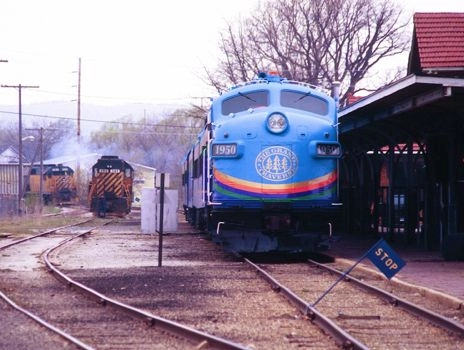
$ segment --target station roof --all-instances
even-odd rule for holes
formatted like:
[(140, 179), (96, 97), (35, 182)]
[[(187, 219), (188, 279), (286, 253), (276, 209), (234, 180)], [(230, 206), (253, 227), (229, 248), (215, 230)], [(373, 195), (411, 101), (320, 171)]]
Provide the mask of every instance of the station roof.
[(452, 76), (464, 76), (464, 13), (415, 13), (413, 18), (414, 26), (412, 42), (408, 68), (408, 74), (436, 74)]
[(452, 134), (458, 128), (464, 128), (464, 13), (415, 13), (414, 18), (414, 29), (408, 65), (408, 75), (401, 79), (376, 91), (372, 94), (362, 98), (340, 110), (339, 117), (339, 125), (340, 139), (345, 146), (365, 150), (409, 141), (418, 142), (434, 135)]
[(419, 141), (435, 134), (444, 134), (454, 132), (457, 124), (464, 124), (464, 79), (456, 78), (410, 75), (392, 84), (387, 86), (341, 110), (339, 114), (339, 125), (340, 139), (343, 144), (358, 148), (370, 149), (387, 145), (393, 145), (397, 143), (403, 143), (409, 140)]

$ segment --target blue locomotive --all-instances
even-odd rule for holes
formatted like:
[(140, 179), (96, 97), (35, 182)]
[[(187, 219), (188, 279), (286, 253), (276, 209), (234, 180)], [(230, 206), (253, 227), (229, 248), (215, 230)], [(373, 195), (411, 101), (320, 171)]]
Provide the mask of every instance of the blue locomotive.
[(336, 99), (308, 84), (285, 79), (276, 74), (260, 74), (256, 79), (234, 87), (213, 100), (204, 129), (199, 135), (197, 141), (187, 153), (183, 162), (183, 205), (187, 221), (200, 229), (205, 230), (216, 240), (223, 243), (225, 249), (238, 252), (261, 252), (282, 251), (301, 252), (318, 250), (321, 243), (331, 232), (332, 226), (340, 212), (340, 204), (338, 198), (338, 159), (341, 155), (341, 147), (338, 141), (337, 122), (337, 103)]

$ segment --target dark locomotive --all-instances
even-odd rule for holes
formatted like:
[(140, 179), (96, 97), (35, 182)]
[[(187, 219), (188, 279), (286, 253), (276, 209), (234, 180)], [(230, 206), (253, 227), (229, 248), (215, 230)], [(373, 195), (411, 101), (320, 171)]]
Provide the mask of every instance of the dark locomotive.
[(92, 177), (89, 184), (88, 199), (90, 210), (95, 215), (101, 217), (108, 215), (113, 215), (121, 217), (130, 213), (133, 199), (133, 187), (134, 171), (131, 165), (117, 156), (102, 156), (92, 168)]
[(40, 185), (42, 179), (42, 198), (45, 204), (54, 203), (62, 205), (74, 203), (76, 198), (76, 180), (74, 175), (74, 171), (71, 167), (60, 164), (45, 164), (41, 167), (37, 165), (32, 166), (29, 179), (29, 193), (38, 195), (41, 192)]

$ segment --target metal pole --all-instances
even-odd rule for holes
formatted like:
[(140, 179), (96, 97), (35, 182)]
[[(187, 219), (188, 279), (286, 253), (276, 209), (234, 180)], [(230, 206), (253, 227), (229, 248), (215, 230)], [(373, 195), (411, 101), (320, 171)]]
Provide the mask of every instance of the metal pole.
[[(79, 56), (78, 77), (78, 87), (77, 110), (77, 143), (80, 150), (81, 147), (81, 59)], [(76, 169), (75, 175), (76, 181), (76, 196), (78, 203), (80, 203), (81, 183), (80, 159), (80, 152), (77, 152)]]
[(351, 272), (358, 264), (368, 256), (373, 248), (377, 246), (377, 244), (382, 240), (380, 240), (366, 252), (355, 262), (353, 266), (352, 266), (345, 272), (341, 275), (339, 277), (322, 295), (310, 306), (315, 307), (329, 292)]
[(164, 208), (164, 194), (165, 178), (165, 174), (161, 172), (160, 177), (160, 211), (159, 218), (160, 222), (159, 227), (159, 245), (158, 262), (158, 266), (161, 267), (162, 265), (162, 252), (163, 240)]
[(23, 158), (22, 160), (23, 155), (22, 132), (22, 114), (21, 91), (21, 84), (19, 84), (19, 112), (18, 110), (19, 116), (19, 157), (18, 180), (18, 215), (21, 216), (22, 212), (21, 207), (22, 202), (23, 184)]
[(21, 209), (23, 190), (23, 161), (22, 156), (23, 158), (22, 132), (22, 105), (21, 96), (22, 88), (39, 88), (39, 86), (25, 86), (20, 84), (15, 86), (9, 85), (1, 85), (1, 87), (12, 88), (18, 88), (19, 90), (19, 146), (18, 179), (18, 206), (17, 211), (20, 216), (22, 213)]
[(81, 58), (79, 58), (78, 75), (78, 90), (77, 109), (77, 132), (78, 142), (79, 144), (81, 132), (81, 119), (80, 121), (81, 113), (81, 66)]
[(39, 184), (40, 192), (39, 196), (40, 206), (40, 213), (42, 213), (43, 209), (43, 129), (41, 126), (40, 131), (40, 137), (39, 142), (40, 142), (39, 146), (40, 158), (40, 180)]

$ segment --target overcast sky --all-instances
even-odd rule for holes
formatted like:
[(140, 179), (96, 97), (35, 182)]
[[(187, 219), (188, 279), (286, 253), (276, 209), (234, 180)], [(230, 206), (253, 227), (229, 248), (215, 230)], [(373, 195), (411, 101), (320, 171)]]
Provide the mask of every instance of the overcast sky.
[[(70, 101), (77, 98), (78, 69), (79, 57), (82, 63), (81, 94), (83, 103), (109, 104), (138, 103), (176, 103), (189, 102), (192, 98), (209, 96), (214, 93), (199, 79), (203, 72), (203, 66), (212, 67), (218, 54), (219, 33), (224, 29), (227, 21), (232, 22), (240, 16), (246, 17), (247, 12), (254, 8), (259, 0), (160, 0), (2, 0), (0, 15), (0, 60), (9, 60), (0, 64), (0, 83), (6, 85), (41, 86), (37, 88), (23, 89), (22, 104), (46, 101)], [(442, 0), (435, 2), (420, 0), (399, 1), (407, 12), (464, 12), (464, 2), (460, 0)], [(0, 88), (0, 105), (15, 105), (18, 101), (18, 90), (10, 88)]]

